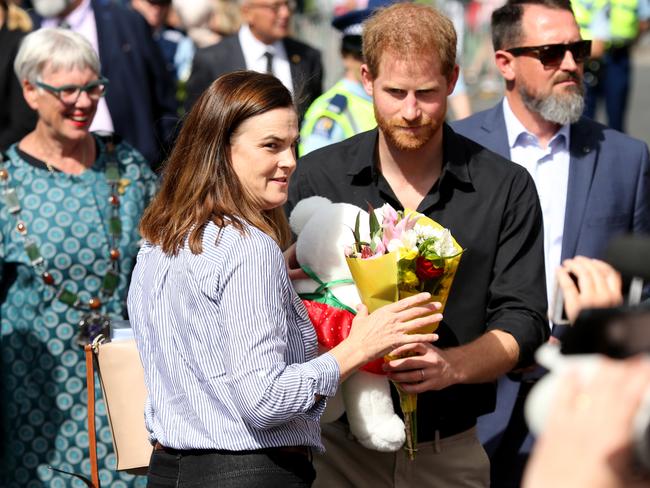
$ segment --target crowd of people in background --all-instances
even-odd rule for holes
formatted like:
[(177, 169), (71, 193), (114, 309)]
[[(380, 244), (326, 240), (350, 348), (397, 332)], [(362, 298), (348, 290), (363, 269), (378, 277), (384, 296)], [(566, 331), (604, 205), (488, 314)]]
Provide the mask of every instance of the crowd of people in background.
[[(387, 0), (0, 0), (0, 392), (0, 485), (8, 488), (70, 485), (70, 474), (89, 474), (82, 349), (71, 346), (87, 342), (89, 329), (127, 316), (127, 292), (143, 237), (147, 239), (128, 306), (140, 346), (174, 356), (167, 339), (148, 337), (147, 327), (154, 321), (167, 324), (173, 337), (178, 309), (164, 307), (183, 298), (193, 324), (217, 301), (235, 308), (224, 315), (224, 327), (283, 307), (292, 311), (286, 325), (307, 346), (287, 348), (290, 366), (271, 382), (277, 401), (271, 436), (265, 423), (250, 430), (247, 417), (233, 418), (236, 405), (188, 421), (187, 429), (161, 421), (177, 383), (158, 383), (147, 407), (147, 426), (156, 442), (154, 480), (175, 487), (171, 470), (193, 476), (195, 468), (182, 470), (172, 448), (179, 443), (188, 451), (210, 448), (207, 439), (219, 438), (219, 449), (233, 451), (270, 450), (296, 442), (308, 452), (272, 451), (297, 465), (259, 480), (262, 487), (291, 479), (301, 486), (360, 486), (434, 483), (438, 486), (546, 487), (559, 481), (543, 464), (564, 462), (546, 436), (537, 444), (523, 421), (523, 404), (542, 371), (532, 371), (534, 350), (545, 341), (561, 341), (566, 329), (547, 323), (546, 312), (558, 279), (577, 309), (621, 301), (617, 293), (581, 295), (559, 266), (578, 266), (583, 282), (611, 271), (602, 264), (607, 241), (618, 234), (650, 234), (650, 164), (647, 144), (625, 134), (634, 46), (650, 27), (650, 0), (440, 0), (405, 2)], [(394, 335), (370, 344), (361, 335), (371, 320), (400, 325), (413, 319), (406, 306), (424, 307), (421, 297), (357, 320), (358, 331), (342, 349), (317, 358), (299, 311), (293, 310), (291, 286), (278, 247), (293, 264), (283, 212), (310, 195), (326, 196), (335, 202), (413, 208), (447, 225), (462, 222), (452, 233), (468, 248), (454, 286), (473, 290), (449, 301), (437, 343)], [(428, 447), (415, 463), (404, 465), (395, 454), (366, 452), (350, 438), (344, 419), (322, 426), (323, 440), (317, 434), (323, 396), (331, 396), (342, 379), (366, 361), (391, 351), (389, 347), (406, 346), (416, 359), (386, 366), (389, 375), (398, 382), (419, 371), (421, 441)], [(251, 275), (243, 275), (238, 288), (202, 290), (194, 280), (210, 266), (215, 273), (239, 274), (228, 247), (255, 246), (266, 251), (248, 267), (273, 262), (262, 285), (277, 300), (261, 299), (245, 318), (234, 311)], [(99, 409), (97, 424), (101, 479), (109, 487), (146, 486), (146, 478), (116, 472), (106, 412)], [(637, 408), (650, 378), (646, 366), (633, 361), (604, 367), (608, 388), (634, 370), (640, 379), (625, 391)], [(226, 355), (253, 370), (273, 365), (246, 364), (246, 338), (234, 348), (223, 344), (207, 364), (187, 364), (187, 371), (210, 370)], [(236, 404), (264, 394), (264, 381), (239, 378), (240, 383), (214, 386), (237, 391)], [(199, 391), (184, 370), (169, 371), (143, 359), (148, 382), (160, 374)], [(334, 44), (301, 35), (297, 23), (317, 20), (337, 36)], [(258, 133), (265, 123), (274, 130), (273, 149), (283, 160), (250, 173), (247, 162), (263, 165), (269, 142)], [(176, 267), (181, 253), (189, 289), (179, 289), (152, 271)], [(280, 171), (283, 186), (277, 194), (255, 186), (270, 172)], [(487, 110), (475, 112), (469, 93), (499, 100)], [(567, 410), (580, 388), (572, 379), (559, 399)], [(556, 435), (576, 421), (580, 413), (574, 410), (551, 426)], [(290, 400), (283, 396), (306, 375), (315, 383)], [(601, 471), (616, 486), (626, 486), (628, 471)], [(601, 461), (615, 449), (610, 442), (584, 462)], [(605, 102), (607, 125), (593, 121), (600, 98)], [(199, 412), (212, 397), (197, 395), (186, 403)], [(575, 475), (576, 486), (596, 486), (589, 477)], [(209, 242), (219, 239), (227, 249), (213, 254)], [(217, 430), (192, 437), (198, 425)], [(277, 336), (260, 336), (259, 344), (275, 343)], [(298, 429), (294, 420), (302, 414), (310, 419)], [(541, 453), (528, 464), (534, 444)], [(592, 383), (584, 390), (595, 397), (597, 389)], [(631, 422), (628, 410), (617, 425)], [(363, 361), (348, 354), (363, 350)]]
[[(236, 68), (266, 69), (266, 59), (253, 60), (256, 40), (263, 39), (256, 49), (268, 46), (268, 52), (276, 56), (271, 69), (297, 97), (301, 117), (319, 94), (330, 88), (338, 74), (349, 79), (348, 55), (339, 60), (330, 55), (336, 45), (319, 39), (309, 39), (311, 47), (321, 46), (328, 53), (326, 70), (329, 86), (324, 86), (323, 56), (288, 35), (291, 24), (327, 24), (335, 17), (344, 40), (354, 28), (345, 17), (351, 15), (359, 22), (375, 8), (390, 4), (391, 0), (306, 0), (288, 3), (273, 3), (272, 10), (236, 0), (101, 0), (85, 1), (3, 0), (10, 14), (1, 31), (9, 50), (3, 50), (3, 63), (12, 61), (20, 35), (42, 26), (51, 27), (60, 24), (86, 35), (99, 53), (104, 72), (112, 81), (111, 89), (101, 103), (92, 130), (115, 130), (141, 151), (154, 168), (158, 168), (178, 130), (178, 121), (212, 79)], [(631, 84), (630, 49), (648, 27), (650, 8), (648, 0), (635, 0), (629, 5), (621, 2), (585, 2), (574, 0), (573, 5), (583, 38), (593, 39), (592, 55), (586, 67), (586, 115), (594, 119), (599, 98), (605, 101), (609, 126), (623, 132)], [(490, 14), (504, 1), (419, 0), (442, 10), (451, 18), (458, 33), (458, 61), (463, 69), (451, 100), (451, 119), (462, 119), (473, 113), (467, 83), (474, 96), (491, 98), (503, 92), (490, 43)], [(3, 121), (0, 149), (5, 149), (36, 123), (33, 114), (25, 107), (8, 64), (2, 71), (4, 82), (11, 84), (0, 91), (3, 101), (0, 116)], [(337, 122), (324, 130), (335, 134), (331, 142), (339, 140), (343, 131)], [(314, 124), (317, 138), (327, 124)], [(142, 20), (133, 16), (135, 11), (150, 25), (145, 33)], [(151, 43), (142, 38), (144, 33), (159, 48), (152, 52)], [(331, 37), (336, 31), (322, 30), (314, 31)], [(252, 24), (257, 31), (252, 37), (246, 34)], [(250, 16), (268, 20), (260, 24)], [(108, 30), (106, 22), (112, 22), (115, 27)], [(361, 116), (360, 127), (364, 127), (365, 116)], [(96, 26), (90, 24), (90, 18), (95, 18)]]

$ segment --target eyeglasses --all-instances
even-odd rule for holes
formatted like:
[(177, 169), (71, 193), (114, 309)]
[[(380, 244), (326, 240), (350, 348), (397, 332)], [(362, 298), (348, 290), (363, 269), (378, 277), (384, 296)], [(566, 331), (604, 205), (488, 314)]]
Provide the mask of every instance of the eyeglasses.
[(253, 3), (255, 2), (248, 3), (248, 6), (256, 8), (265, 8), (271, 10), (275, 15), (280, 11), (282, 7), (286, 7), (289, 11), (293, 12), (296, 8), (296, 2), (293, 0), (284, 0), (271, 3)]
[(528, 55), (537, 58), (545, 66), (552, 67), (556, 67), (561, 65), (567, 51), (571, 52), (572, 57), (576, 63), (582, 63), (590, 56), (591, 48), (591, 40), (583, 40), (566, 44), (550, 44), (538, 46), (522, 47), (517, 47), (505, 50), (515, 56)]
[(85, 92), (91, 100), (95, 101), (104, 96), (109, 80), (105, 78), (100, 78), (90, 82), (83, 86), (71, 84), (56, 87), (39, 81), (35, 82), (37, 86), (51, 93), (61, 101), (64, 105), (75, 105), (80, 97), (82, 92)]

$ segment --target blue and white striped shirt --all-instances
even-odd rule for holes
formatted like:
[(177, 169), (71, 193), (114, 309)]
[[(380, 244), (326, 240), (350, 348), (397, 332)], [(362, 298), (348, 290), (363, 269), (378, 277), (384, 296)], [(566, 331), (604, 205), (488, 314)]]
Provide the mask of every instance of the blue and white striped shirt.
[(145, 409), (146, 424), (152, 438), (165, 446), (178, 449), (210, 449), (243, 450), (295, 445), (310, 446), (321, 450), (319, 418), (325, 406), (324, 398), (316, 403), (316, 395), (333, 396), (337, 388), (340, 373), (337, 361), (329, 354), (317, 355), (316, 335), (303, 306), (290, 283), (281, 251), (271, 237), (249, 225), (244, 236), (230, 224), (221, 231), (211, 222), (205, 227), (202, 254), (193, 255), (186, 244), (176, 257), (165, 255), (159, 247), (148, 244), (141, 249), (133, 275), (128, 298), (129, 315), (144, 368), (148, 397)]

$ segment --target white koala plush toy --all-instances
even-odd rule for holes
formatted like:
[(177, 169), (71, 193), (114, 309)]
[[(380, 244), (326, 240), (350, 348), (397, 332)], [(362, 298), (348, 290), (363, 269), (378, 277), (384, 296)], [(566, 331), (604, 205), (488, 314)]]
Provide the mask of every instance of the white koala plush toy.
[[(361, 211), (360, 224), (363, 239), (368, 239), (368, 213), (356, 206), (343, 203), (333, 203), (326, 198), (315, 196), (300, 201), (290, 214), (290, 227), (297, 236), (296, 255), (299, 264), (309, 269), (321, 283), (311, 279), (294, 280), (293, 284), (298, 294), (308, 294), (317, 291), (322, 284), (347, 279), (351, 280), (351, 275), (345, 260), (344, 249), (353, 245), (354, 239), (352, 232), (357, 216)], [(387, 452), (398, 451), (405, 442), (405, 431), (403, 422), (395, 413), (391, 397), (389, 382), (386, 376), (359, 370), (344, 382), (335, 397), (330, 399), (321, 422), (331, 422), (340, 417), (345, 409), (351, 432), (358, 442), (368, 449)], [(340, 303), (353, 310), (361, 301), (355, 283), (345, 283), (327, 287)]]

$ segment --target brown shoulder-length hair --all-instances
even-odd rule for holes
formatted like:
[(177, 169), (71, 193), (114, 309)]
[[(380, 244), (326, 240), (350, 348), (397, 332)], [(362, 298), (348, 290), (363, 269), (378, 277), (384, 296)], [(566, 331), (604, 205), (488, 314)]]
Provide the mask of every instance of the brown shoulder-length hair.
[(232, 224), (242, 233), (246, 222), (271, 236), (282, 249), (289, 243), (291, 236), (283, 208), (261, 211), (251, 195), (242, 185), (233, 168), (231, 160), (231, 138), (239, 126), (247, 119), (278, 108), (294, 107), (291, 94), (278, 79), (270, 75), (249, 71), (237, 71), (220, 77), (210, 85), (197, 101), (186, 118), (173, 150), (164, 166), (161, 188), (145, 211), (140, 224), (141, 235), (170, 255), (178, 254), (188, 236), (190, 249), (194, 254), (202, 253), (202, 238), (205, 225), (211, 221), (221, 228)]

